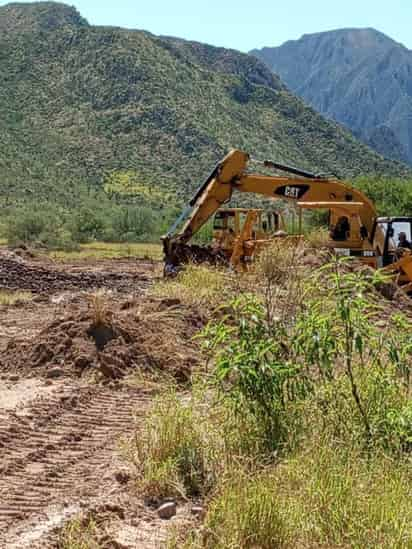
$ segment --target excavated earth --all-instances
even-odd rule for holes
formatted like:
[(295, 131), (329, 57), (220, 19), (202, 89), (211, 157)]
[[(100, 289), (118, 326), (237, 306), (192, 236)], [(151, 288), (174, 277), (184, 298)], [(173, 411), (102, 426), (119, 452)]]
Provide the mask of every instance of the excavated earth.
[(29, 302), (0, 306), (0, 548), (9, 549), (58, 547), (62, 529), (74, 517), (92, 517), (100, 526), (99, 548), (154, 548), (162, 545), (171, 522), (182, 520), (182, 510), (170, 521), (162, 521), (152, 509), (139, 500), (131, 483), (127, 463), (122, 457), (121, 442), (134, 437), (156, 391), (156, 384), (141, 382), (141, 372), (167, 373), (180, 381), (187, 379), (197, 362), (198, 352), (191, 338), (205, 321), (197, 311), (187, 309), (177, 300), (168, 300), (151, 297), (150, 287), (161, 271), (160, 265), (148, 261), (114, 260), (82, 262), (60, 265), (44, 260), (24, 259), (5, 251), (0, 253), (0, 289), (32, 291), (33, 297)]
[(150, 297), (117, 301), (111, 296), (97, 297), (100, 301), (96, 311), (96, 303), (73, 304), (33, 336), (23, 341), (16, 337), (9, 341), (1, 348), (0, 365), (3, 372), (14, 372), (51, 378), (64, 376), (81, 377), (95, 374), (99, 377), (118, 379), (137, 371), (163, 371), (182, 381), (188, 379), (193, 368), (198, 362), (198, 351), (190, 340), (204, 323), (202, 317), (194, 311), (184, 307), (176, 300), (154, 299)]
[(3, 251), (0, 255), (0, 289), (15, 290), (24, 290), (42, 294), (62, 291), (89, 290), (103, 287), (123, 291), (147, 288), (150, 280), (146, 272), (133, 261), (124, 262), (127, 266), (125, 270), (121, 270), (119, 264), (115, 270), (97, 270), (83, 265), (81, 270), (72, 265), (58, 266), (51, 262), (45, 265), (37, 261), (29, 262), (13, 252), (7, 252)]

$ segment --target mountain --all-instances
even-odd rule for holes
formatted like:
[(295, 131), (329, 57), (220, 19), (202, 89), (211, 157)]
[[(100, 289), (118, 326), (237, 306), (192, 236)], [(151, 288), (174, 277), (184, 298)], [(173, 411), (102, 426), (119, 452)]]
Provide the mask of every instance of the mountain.
[(279, 79), (264, 64), (253, 57), (234, 51), (168, 37), (158, 37), (144, 31), (90, 26), (73, 7), (52, 2), (10, 4), (0, 9), (0, 204), (7, 205), (19, 200), (48, 199), (68, 203), (81, 200), (81, 189), (100, 189), (109, 174), (131, 172), (150, 190), (171, 192), (177, 201), (185, 200), (203, 180), (218, 159), (231, 147), (241, 147), (259, 158), (272, 158), (316, 171), (331, 172), (350, 177), (363, 173), (404, 175), (408, 171), (402, 164), (386, 160), (358, 142), (351, 134), (335, 123), (326, 120), (289, 92)]
[(278, 47), (255, 50), (250, 52), (278, 74), (290, 89), (325, 116), (345, 125), (360, 139), (385, 156), (412, 164), (412, 51), (376, 30), (368, 29), (346, 29), (303, 35), (299, 40), (289, 41)]

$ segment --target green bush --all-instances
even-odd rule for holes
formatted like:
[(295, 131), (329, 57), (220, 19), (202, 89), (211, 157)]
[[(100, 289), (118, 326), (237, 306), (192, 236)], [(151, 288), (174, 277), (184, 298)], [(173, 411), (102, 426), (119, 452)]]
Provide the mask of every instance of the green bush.
[(32, 211), (28, 209), (21, 210), (17, 211), (11, 216), (7, 218), (5, 228), (5, 235), (9, 243), (13, 245), (29, 242), (35, 242), (39, 240), (40, 236), (45, 230), (50, 221), (46, 216), (45, 212)]
[(379, 215), (386, 216), (404, 215), (409, 216), (412, 210), (412, 180), (408, 179), (396, 179), (385, 177), (378, 177), (361, 177), (354, 181), (354, 185), (364, 192), (369, 199), (373, 201), (377, 209)]
[(94, 240), (98, 240), (102, 238), (107, 222), (102, 216), (101, 212), (97, 211), (91, 207), (81, 207), (71, 215), (69, 224), (71, 229), (72, 235), (74, 240), (79, 243), (85, 243)]
[(269, 451), (277, 450), (286, 437), (288, 428), (286, 421), (287, 410), (290, 403), (304, 397), (308, 389), (306, 375), (299, 366), (290, 359), (288, 333), (280, 326), (267, 322), (267, 312), (262, 302), (253, 296), (246, 294), (232, 301), (230, 317), (209, 325), (203, 334), (205, 347), (214, 353), (215, 367), (214, 374), (220, 390), (234, 402), (237, 410), (243, 414), (245, 409), (261, 424), (265, 431), (267, 447)]
[(6, 218), (5, 227), (5, 235), (9, 244), (15, 246), (26, 244), (37, 246), (43, 246), (52, 249), (72, 250), (78, 247), (68, 226), (67, 219), (65, 212), (53, 207), (52, 205), (46, 205), (35, 208), (28, 208), (28, 207), (17, 209), (10, 215)]
[(379, 272), (367, 275), (361, 271), (353, 271), (345, 260), (338, 260), (317, 271), (308, 285), (306, 305), (297, 320), (292, 343), (295, 355), (311, 369), (312, 387), (317, 398), (321, 417), (319, 421), (347, 443), (382, 446), (389, 450), (397, 451), (409, 449), (412, 441), (412, 425), (410, 412), (409, 387), (412, 364), (412, 350), (409, 321), (398, 316), (394, 320), (390, 319), (384, 333), (373, 323), (379, 319), (382, 311), (374, 299), (374, 287), (381, 277)]

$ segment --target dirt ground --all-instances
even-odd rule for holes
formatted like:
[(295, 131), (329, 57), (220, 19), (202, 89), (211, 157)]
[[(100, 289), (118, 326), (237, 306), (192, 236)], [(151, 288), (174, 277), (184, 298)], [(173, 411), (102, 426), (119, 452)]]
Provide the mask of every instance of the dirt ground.
[[(161, 275), (162, 265), (153, 261), (129, 259), (82, 260), (59, 264), (47, 258), (0, 249), (0, 291), (23, 292), (31, 298), (10, 304), (0, 304), (0, 549), (69, 549), (59, 544), (62, 530), (73, 519), (88, 522), (91, 518), (98, 527), (98, 547), (104, 549), (151, 549), (163, 547), (172, 526), (192, 521), (189, 505), (179, 504), (176, 516), (169, 520), (160, 520), (155, 509), (138, 498), (121, 442), (138, 435), (138, 428), (156, 393), (156, 383), (146, 383), (152, 374), (170, 377), (184, 384), (201, 356), (192, 337), (207, 321), (198, 310), (191, 309), (176, 300), (156, 297), (151, 288)], [(390, 315), (399, 310), (412, 316), (411, 301), (400, 294), (395, 300), (386, 301), (382, 314), (383, 327)]]
[(8, 549), (57, 547), (61, 530), (70, 519), (91, 516), (99, 525), (99, 548), (161, 548), (171, 524), (185, 519), (187, 512), (183, 505), (171, 521), (161, 520), (154, 511), (136, 496), (121, 449), (121, 441), (133, 436), (153, 397), (153, 387), (136, 381), (135, 373), (162, 370), (180, 380), (185, 380), (198, 355), (188, 342), (203, 321), (195, 311), (184, 311), (178, 302), (151, 298), (150, 288), (162, 270), (155, 262), (124, 259), (58, 264), (44, 258), (22, 257), (6, 250), (0, 250), (0, 289), (30, 291), (33, 298), (27, 302), (0, 306), (0, 548)]

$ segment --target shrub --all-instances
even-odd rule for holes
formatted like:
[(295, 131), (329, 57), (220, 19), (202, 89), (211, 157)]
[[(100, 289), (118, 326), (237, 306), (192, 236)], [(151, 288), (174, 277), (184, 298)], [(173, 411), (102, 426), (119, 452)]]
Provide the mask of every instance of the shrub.
[(146, 207), (136, 207), (126, 206), (121, 208), (117, 208), (113, 215), (112, 223), (114, 231), (118, 235), (120, 240), (129, 241), (134, 241), (140, 239), (145, 235), (158, 234), (156, 222), (156, 216), (154, 211)]
[(79, 243), (84, 243), (92, 240), (99, 239), (103, 236), (105, 228), (105, 222), (101, 216), (100, 212), (96, 212), (96, 210), (90, 207), (81, 207), (71, 215), (69, 224), (70, 224), (73, 237), (74, 240)]
[(5, 235), (10, 245), (17, 245), (23, 243), (35, 242), (39, 240), (40, 236), (44, 231), (49, 222), (47, 214), (41, 211), (31, 211), (28, 209), (22, 209), (17, 211), (6, 220)]
[(40, 206), (34, 209), (26, 207), (17, 209), (7, 218), (6, 225), (6, 237), (10, 245), (16, 245), (27, 244), (44, 246), (51, 249), (60, 249), (68, 251), (76, 249), (77, 246), (68, 227), (65, 212), (61, 212), (50, 205), (45, 206)]
[(319, 400), (318, 404), (322, 403), (319, 421), (337, 434), (353, 442), (369, 445), (380, 445), (396, 451), (410, 446), (412, 430), (410, 419), (409, 390), (411, 347), (407, 353), (403, 334), (411, 333), (405, 326), (399, 331), (399, 320), (392, 325), (390, 320), (384, 334), (372, 322), (380, 317), (381, 310), (373, 300), (374, 285), (380, 276), (379, 272), (367, 275), (362, 271), (352, 271), (346, 261), (338, 260), (317, 271), (308, 285), (306, 305), (297, 320), (293, 342), (294, 351), (309, 368), (314, 367), (312, 374), (312, 386)]
[(263, 426), (268, 451), (277, 450), (286, 437), (287, 426), (284, 420), (290, 403), (304, 396), (307, 390), (306, 375), (291, 359), (289, 352), (288, 335), (283, 326), (267, 322), (267, 313), (261, 301), (251, 295), (246, 294), (231, 302), (232, 314), (219, 322), (210, 324), (203, 334), (205, 348), (215, 354), (215, 377), (221, 392), (232, 400), (239, 412), (243, 413), (245, 408)]

